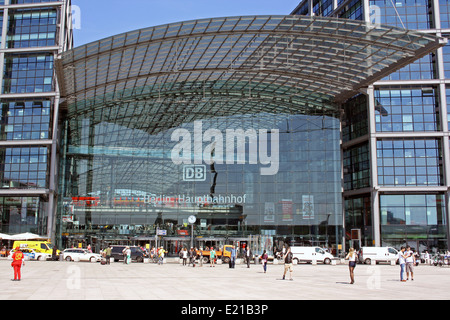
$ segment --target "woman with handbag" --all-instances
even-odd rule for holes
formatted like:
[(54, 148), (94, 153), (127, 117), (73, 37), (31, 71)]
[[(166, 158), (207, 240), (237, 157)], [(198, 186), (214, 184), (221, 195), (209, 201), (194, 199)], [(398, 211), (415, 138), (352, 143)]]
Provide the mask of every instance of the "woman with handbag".
[(352, 284), (354, 283), (354, 270), (356, 266), (356, 262), (358, 257), (357, 253), (356, 253), (354, 248), (350, 248), (349, 252), (345, 259), (348, 259), (349, 261), (349, 268), (351, 282), (349, 283)]

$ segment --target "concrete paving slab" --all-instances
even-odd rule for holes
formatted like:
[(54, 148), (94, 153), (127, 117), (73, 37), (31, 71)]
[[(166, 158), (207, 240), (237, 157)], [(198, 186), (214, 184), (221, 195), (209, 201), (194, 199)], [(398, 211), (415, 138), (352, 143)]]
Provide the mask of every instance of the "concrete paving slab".
[(293, 281), (282, 279), (283, 265), (269, 265), (265, 274), (261, 265), (253, 265), (249, 268), (244, 265), (237, 265), (233, 270), (226, 265), (218, 265), (212, 268), (207, 265), (195, 268), (173, 263), (168, 263), (163, 265), (136, 263), (128, 265), (118, 262), (108, 265), (86, 262), (44, 261), (28, 261), (22, 269), (22, 281), (12, 281), (13, 271), (8, 260), (0, 260), (0, 299), (6, 300), (176, 300), (349, 300), (446, 300), (450, 298), (450, 267), (440, 267), (421, 265), (415, 268), (414, 281), (399, 282), (400, 267), (388, 265), (357, 265), (355, 272), (355, 284), (349, 284), (349, 274), (347, 265), (316, 265), (300, 264), (293, 267)]

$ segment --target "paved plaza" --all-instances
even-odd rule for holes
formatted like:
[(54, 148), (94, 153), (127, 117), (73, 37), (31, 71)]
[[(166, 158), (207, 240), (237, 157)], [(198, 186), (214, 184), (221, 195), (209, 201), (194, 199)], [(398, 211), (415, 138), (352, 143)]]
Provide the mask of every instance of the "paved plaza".
[(450, 268), (421, 265), (415, 268), (415, 281), (399, 282), (399, 266), (381, 265), (357, 265), (355, 272), (355, 284), (349, 284), (348, 265), (322, 265), (300, 264), (293, 267), (293, 281), (282, 280), (283, 265), (268, 265), (267, 273), (263, 272), (262, 266), (251, 264), (250, 269), (241, 263), (231, 270), (227, 265), (186, 267), (176, 263), (167, 263), (163, 265), (136, 263), (125, 265), (120, 261), (108, 265), (86, 262), (44, 261), (27, 261), (22, 270), (22, 281), (11, 281), (13, 274), (10, 261), (3, 259), (0, 263), (0, 300), (124, 300), (128, 299), (139, 300), (338, 300), (379, 299), (383, 300), (402, 299), (409, 300), (450, 299)]

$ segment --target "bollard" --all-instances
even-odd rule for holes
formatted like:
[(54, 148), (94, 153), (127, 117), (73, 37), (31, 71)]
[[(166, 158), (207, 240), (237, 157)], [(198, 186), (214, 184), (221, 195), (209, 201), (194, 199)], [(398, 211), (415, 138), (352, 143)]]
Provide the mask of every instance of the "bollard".
[(273, 259), (273, 263), (274, 265), (278, 265), (279, 261), (278, 263), (278, 259), (274, 258), (276, 259)]
[(336, 266), (337, 264), (336, 260), (332, 259), (334, 260), (331, 260), (331, 265)]
[(373, 265), (376, 265), (376, 260), (371, 259), (371, 263), (369, 264)]
[(312, 260), (312, 265), (317, 265), (317, 260), (313, 259), (315, 260)]
[(391, 262), (391, 264), (390, 262), (391, 266), (395, 266), (396, 265), (396, 261), (394, 260), (389, 261)]

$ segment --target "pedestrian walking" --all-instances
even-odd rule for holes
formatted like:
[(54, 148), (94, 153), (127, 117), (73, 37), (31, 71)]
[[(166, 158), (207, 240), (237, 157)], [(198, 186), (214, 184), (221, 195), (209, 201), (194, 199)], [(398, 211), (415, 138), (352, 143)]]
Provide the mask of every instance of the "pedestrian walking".
[(263, 254), (261, 256), (263, 267), (264, 273), (266, 273), (267, 267), (268, 253), (267, 255), (266, 250), (264, 250)]
[(284, 281), (285, 277), (286, 274), (289, 270), (290, 280), (293, 280), (292, 275), (293, 272), (292, 267), (293, 255), (291, 251), (290, 247), (288, 247), (284, 256), (283, 255), (284, 265), (284, 269), (283, 279)]
[(216, 253), (213, 247), (211, 247), (210, 252), (210, 267), (215, 267), (215, 261)]
[(190, 257), (190, 263), (191, 263), (193, 267), (195, 267), (196, 251), (195, 253), (194, 248), (191, 247), (189, 255)]
[(244, 252), (246, 260), (247, 266), (247, 268), (250, 268), (250, 263), (251, 253), (250, 248), (246, 247)]
[(349, 266), (350, 280), (351, 278), (350, 284), (353, 284), (354, 282), (354, 270), (356, 266), (357, 258), (358, 256), (354, 248), (350, 248), (348, 253), (345, 259), (349, 260)]
[(165, 253), (166, 252), (162, 246), (161, 246), (158, 252), (158, 263), (159, 265), (164, 263), (164, 259)]
[(127, 246), (125, 251), (126, 257), (126, 264), (130, 264), (131, 262), (131, 249)]
[(233, 246), (231, 250), (231, 254), (229, 268), (233, 268), (235, 267), (236, 255), (236, 250)]
[(405, 282), (407, 281), (404, 278), (405, 268), (406, 260), (405, 262), (406, 257), (405, 252), (405, 248), (406, 247), (402, 246), (398, 254), (398, 259), (400, 267), (400, 281)]
[(414, 268), (415, 260), (414, 252), (411, 250), (410, 246), (407, 246), (405, 254), (406, 256), (405, 263), (406, 261), (406, 280), (409, 280), (409, 273), (411, 273), (411, 278), (412, 282), (414, 280), (414, 276), (413, 272)]
[(14, 279), (10, 279), (13, 281), (20, 281), (21, 279), (21, 268), (24, 264), (25, 265), (24, 259), (24, 255), (22, 251), (21, 252), (19, 247), (18, 246), (15, 250), (15, 251), (12, 256), (13, 261), (11, 264), (14, 270)]

